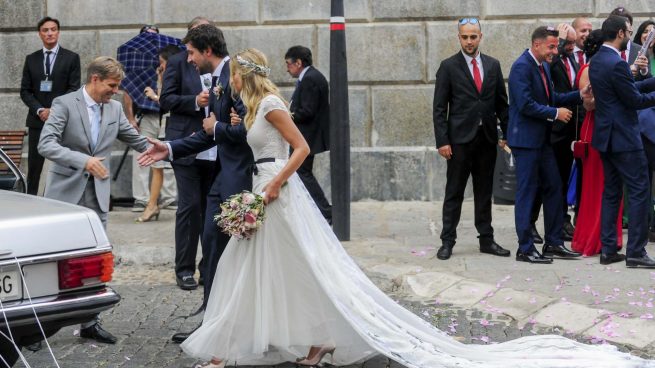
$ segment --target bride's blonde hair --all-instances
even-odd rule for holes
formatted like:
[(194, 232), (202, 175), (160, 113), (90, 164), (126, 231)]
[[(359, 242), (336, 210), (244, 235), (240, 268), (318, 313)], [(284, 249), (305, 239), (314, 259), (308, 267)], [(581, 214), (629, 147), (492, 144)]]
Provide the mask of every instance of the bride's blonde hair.
[[(230, 72), (232, 78), (237, 72), (241, 76), (242, 82), (242, 88), (240, 94), (243, 103), (247, 110), (244, 122), (246, 129), (250, 129), (254, 122), (257, 111), (262, 100), (267, 94), (272, 94), (277, 96), (288, 106), (287, 102), (281, 95), (278, 88), (268, 77), (270, 71), (266, 56), (260, 51), (254, 48), (250, 48), (239, 52), (230, 59)], [(233, 85), (232, 92), (236, 93)]]

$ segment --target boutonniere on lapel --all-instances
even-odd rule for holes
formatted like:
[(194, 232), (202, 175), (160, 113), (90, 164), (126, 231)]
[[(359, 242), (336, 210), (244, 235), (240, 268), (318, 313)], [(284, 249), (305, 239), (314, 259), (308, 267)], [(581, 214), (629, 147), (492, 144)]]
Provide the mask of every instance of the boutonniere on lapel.
[(217, 100), (219, 100), (221, 97), (224, 91), (224, 89), (222, 85), (219, 80), (217, 85), (213, 87), (213, 92), (215, 95)]

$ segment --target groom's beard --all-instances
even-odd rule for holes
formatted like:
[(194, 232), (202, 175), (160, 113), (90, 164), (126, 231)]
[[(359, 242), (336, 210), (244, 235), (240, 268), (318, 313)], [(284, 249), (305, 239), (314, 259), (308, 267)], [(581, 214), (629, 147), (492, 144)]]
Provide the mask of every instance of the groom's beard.
[(206, 61), (196, 66), (198, 67), (199, 74), (208, 74), (206, 73), (212, 74), (214, 70), (213, 69), (211, 63), (208, 61)]
[(627, 49), (628, 43), (630, 42), (629, 38), (626, 37), (622, 42), (620, 47), (619, 51), (626, 51)]

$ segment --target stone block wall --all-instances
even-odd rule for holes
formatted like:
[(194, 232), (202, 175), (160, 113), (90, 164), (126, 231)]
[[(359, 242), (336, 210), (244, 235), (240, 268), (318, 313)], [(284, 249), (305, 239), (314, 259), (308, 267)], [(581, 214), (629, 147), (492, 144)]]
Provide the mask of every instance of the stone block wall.
[[(513, 62), (528, 45), (531, 31), (539, 25), (569, 22), (576, 16), (588, 16), (596, 28), (614, 7), (621, 5), (632, 11), (636, 18), (635, 30), (641, 21), (650, 18), (655, 10), (655, 2), (640, 0), (556, 0), (538, 3), (522, 0), (345, 0), (352, 156), (352, 199), (400, 199), (434, 200), (443, 198), (445, 179), (445, 163), (436, 155), (432, 119), (432, 101), (434, 90), (434, 77), (441, 61), (458, 51), (456, 19), (467, 16), (480, 16), (483, 32), (482, 51), (499, 59), (506, 78)], [(313, 50), (316, 67), (329, 78), (329, 0), (298, 1), (280, 0), (30, 0), (20, 1), (0, 0), (0, 75), (0, 129), (23, 129), (26, 110), (18, 95), (24, 56), (41, 47), (35, 28), (36, 20), (46, 15), (58, 18), (62, 24), (61, 45), (80, 53), (84, 65), (98, 55), (115, 55), (117, 47), (135, 35), (143, 24), (158, 24), (162, 33), (182, 38), (186, 32), (186, 23), (195, 16), (202, 15), (214, 20), (223, 30), (231, 53), (247, 47), (259, 48), (266, 53), (272, 68), (272, 77), (288, 98), (293, 90), (293, 80), (286, 72), (283, 56), (288, 47), (298, 44), (306, 45)], [(324, 186), (329, 189), (328, 154), (321, 154), (317, 161), (317, 171)], [(116, 185), (116, 196), (130, 196), (130, 185)]]

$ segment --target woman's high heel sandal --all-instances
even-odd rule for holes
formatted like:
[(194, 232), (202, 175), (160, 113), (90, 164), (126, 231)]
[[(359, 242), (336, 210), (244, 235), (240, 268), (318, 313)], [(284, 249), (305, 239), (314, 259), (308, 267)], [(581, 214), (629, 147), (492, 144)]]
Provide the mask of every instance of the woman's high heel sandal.
[(211, 361), (203, 365), (197, 364), (199, 365), (194, 366), (194, 368), (225, 368), (226, 364), (226, 361), (224, 360), (217, 364), (212, 362)]
[(319, 366), (322, 360), (326, 354), (329, 354), (331, 359), (331, 364), (333, 364), (333, 355), (335, 351), (335, 346), (321, 346), (317, 353), (311, 357), (308, 357), (302, 360), (296, 361), (296, 364), (302, 366)]
[(158, 220), (160, 212), (159, 206), (154, 208), (155, 209), (151, 209), (147, 207), (143, 212), (141, 216), (136, 219), (135, 221), (140, 223), (147, 222), (154, 220)]

